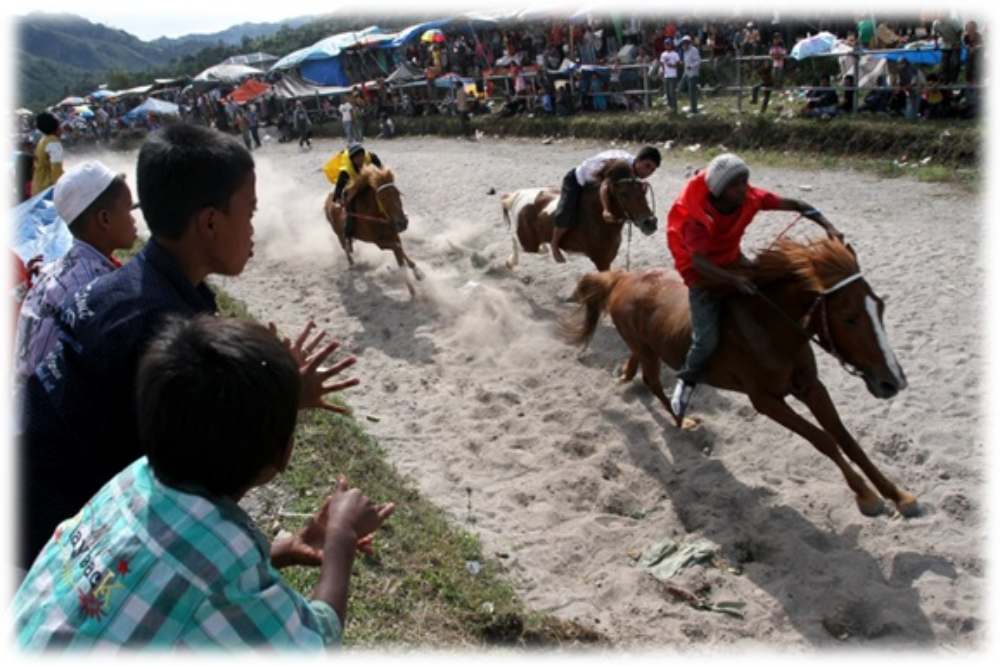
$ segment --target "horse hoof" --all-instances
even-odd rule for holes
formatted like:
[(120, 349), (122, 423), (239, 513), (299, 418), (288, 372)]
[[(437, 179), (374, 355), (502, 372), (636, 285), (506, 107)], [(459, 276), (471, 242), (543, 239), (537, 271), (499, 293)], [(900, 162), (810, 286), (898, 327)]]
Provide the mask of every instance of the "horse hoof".
[(921, 508), (915, 496), (914, 495), (904, 492), (900, 494), (902, 498), (896, 504), (897, 511), (905, 518), (915, 518), (921, 514)]
[(420, 271), (414, 267), (413, 270), (414, 275), (416, 280), (421, 281), (424, 279), (424, 274)]
[(871, 517), (875, 517), (881, 515), (884, 511), (885, 507), (881, 498), (873, 495), (873, 496), (869, 498), (857, 497), (857, 503), (859, 510), (864, 516)]

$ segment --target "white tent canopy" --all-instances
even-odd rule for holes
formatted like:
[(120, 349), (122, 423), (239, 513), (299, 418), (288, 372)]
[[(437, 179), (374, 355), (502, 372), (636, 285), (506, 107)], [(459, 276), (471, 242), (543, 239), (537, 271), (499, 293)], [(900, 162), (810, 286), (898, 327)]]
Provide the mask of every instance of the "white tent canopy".
[(257, 68), (245, 65), (233, 64), (219, 64), (203, 71), (194, 78), (195, 81), (206, 82), (216, 82), (233, 83), (238, 82), (248, 77), (258, 75), (264, 75), (263, 71)]

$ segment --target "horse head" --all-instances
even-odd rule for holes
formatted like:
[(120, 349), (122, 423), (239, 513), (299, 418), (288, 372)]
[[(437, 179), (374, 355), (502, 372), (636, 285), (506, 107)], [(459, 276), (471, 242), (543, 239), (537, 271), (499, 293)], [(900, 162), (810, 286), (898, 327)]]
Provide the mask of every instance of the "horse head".
[(807, 245), (785, 242), (779, 248), (787, 248), (793, 245), (805, 250), (807, 257), (798, 262), (800, 276), (804, 277), (817, 295), (812, 307), (810, 327), (825, 348), (863, 378), (870, 393), (877, 398), (889, 399), (907, 387), (906, 377), (889, 343), (884, 324), (885, 301), (877, 295), (863, 277), (853, 249), (837, 240), (826, 239)]
[(376, 202), (380, 211), (393, 226), (396, 232), (404, 232), (408, 226), (408, 218), (404, 211), (401, 199), (401, 195), (394, 181), (394, 174), (389, 168), (379, 168), (373, 165), (366, 165), (360, 175), (373, 190)]
[(610, 195), (611, 213), (617, 218), (636, 225), (645, 235), (652, 235), (657, 229), (657, 220), (653, 209), (647, 197), (647, 193), (652, 191), (649, 184), (634, 175), (629, 164), (624, 161), (614, 161), (609, 164), (605, 171), (604, 179), (608, 181), (608, 186)]

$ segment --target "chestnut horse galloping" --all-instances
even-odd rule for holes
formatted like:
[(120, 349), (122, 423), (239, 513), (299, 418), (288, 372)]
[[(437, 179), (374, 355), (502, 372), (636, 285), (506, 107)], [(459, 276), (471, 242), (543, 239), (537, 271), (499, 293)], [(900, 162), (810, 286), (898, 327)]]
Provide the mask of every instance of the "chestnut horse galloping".
[[(650, 235), (656, 231), (657, 222), (646, 196), (649, 185), (634, 176), (628, 162), (617, 160), (608, 164), (604, 171), (604, 179), (610, 181), (610, 210), (616, 221), (609, 223), (604, 221), (597, 187), (586, 187), (579, 198), (578, 222), (566, 235), (560, 246), (563, 250), (586, 255), (599, 271), (608, 270), (616, 257), (621, 244), (623, 224), (636, 224), (645, 235)], [(506, 264), (512, 270), (518, 263), (520, 249), (533, 253), (541, 252), (552, 237), (554, 221), (561, 191), (553, 188), (528, 188), (504, 194), (501, 199), (503, 217), (512, 232), (513, 252)]]
[[(367, 164), (360, 172), (351, 188), (355, 192), (350, 215), (355, 218), (353, 239), (374, 244), (383, 250), (391, 250), (394, 254), (410, 294), (416, 294), (406, 274), (406, 266), (412, 270), (416, 279), (421, 281), (423, 276), (415, 264), (406, 254), (402, 247), (400, 233), (407, 229), (408, 219), (403, 209), (400, 193), (395, 183), (393, 171)], [(334, 199), (332, 191), (325, 200), (324, 211), (348, 259), (349, 264), (353, 266), (353, 242), (344, 235), (348, 215)]]
[[(784, 239), (759, 255), (745, 273), (759, 288), (759, 295), (728, 297), (722, 312), (720, 343), (707, 368), (704, 382), (718, 388), (747, 394), (756, 410), (812, 443), (841, 469), (863, 515), (874, 516), (883, 511), (881, 496), (893, 502), (902, 515), (910, 517), (919, 513), (917, 499), (888, 480), (875, 466), (844, 426), (827, 390), (818, 377), (811, 339), (837, 358), (850, 372), (863, 378), (869, 392), (877, 398), (889, 399), (907, 386), (906, 378), (890, 347), (883, 324), (884, 303), (862, 277), (854, 251), (837, 240), (824, 240), (806, 244)], [(615, 271), (587, 274), (579, 280), (575, 295), (579, 303), (575, 317), (563, 321), (564, 331), (573, 343), (588, 343), (604, 310), (609, 312), (617, 330), (632, 352), (620, 380), (631, 381), (640, 367), (644, 383), (673, 416), (659, 376), (661, 360), (676, 370), (682, 366), (691, 338), (687, 287), (664, 271), (636, 273)], [(806, 405), (818, 423), (818, 427), (792, 410), (785, 401), (789, 394)], [(856, 464), (878, 491), (877, 495), (844, 457)]]

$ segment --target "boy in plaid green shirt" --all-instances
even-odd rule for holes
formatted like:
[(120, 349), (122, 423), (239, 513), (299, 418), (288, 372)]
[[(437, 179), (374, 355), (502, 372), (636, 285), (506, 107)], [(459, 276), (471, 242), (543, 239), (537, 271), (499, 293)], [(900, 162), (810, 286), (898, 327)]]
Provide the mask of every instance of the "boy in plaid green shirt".
[[(332, 342), (313, 355), (322, 335), (308, 342), (309, 326), (294, 345), (256, 323), (202, 316), (170, 321), (145, 354), (138, 370), (137, 397), (140, 438), (147, 454), (114, 477), (74, 517), (63, 522), (38, 557), (15, 596), (14, 611), (18, 644), (27, 648), (114, 646), (199, 647), (323, 647), (339, 643), (345, 618), (349, 578), (356, 548), (367, 549), (372, 535), (393, 511), (393, 504), (376, 505), (341, 478), (327, 501), (299, 534), (269, 543), (237, 503), (249, 489), (265, 484), (287, 468), (293, 446), (292, 436), (299, 406), (318, 404), (332, 387), (327, 380), (349, 364), (351, 359), (324, 370), (319, 367), (337, 347)], [(292, 589), (275, 569), (290, 565), (319, 565), (320, 579), (309, 600)]]

